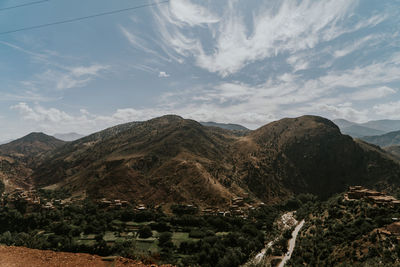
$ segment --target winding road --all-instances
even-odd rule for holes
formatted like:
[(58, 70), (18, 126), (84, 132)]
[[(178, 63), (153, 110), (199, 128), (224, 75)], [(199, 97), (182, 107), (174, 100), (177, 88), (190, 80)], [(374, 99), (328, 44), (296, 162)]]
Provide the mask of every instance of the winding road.
[(292, 237), (289, 241), (289, 246), (288, 251), (284, 256), (278, 267), (283, 267), (286, 263), (290, 259), (294, 249), (296, 240), (299, 232), (303, 226), (305, 222), (303, 219), (296, 227), (292, 233)]

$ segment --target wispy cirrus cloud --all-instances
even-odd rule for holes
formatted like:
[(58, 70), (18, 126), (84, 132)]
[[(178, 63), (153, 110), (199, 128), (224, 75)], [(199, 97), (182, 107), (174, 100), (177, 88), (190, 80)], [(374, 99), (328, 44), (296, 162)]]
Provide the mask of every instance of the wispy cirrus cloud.
[[(215, 72), (224, 77), (239, 71), (249, 64), (285, 53), (292, 54), (301, 51), (314, 48), (321, 43), (328, 42), (342, 35), (379, 24), (385, 20), (385, 16), (376, 16), (352, 25), (344, 22), (351, 16), (359, 1), (286, 1), (269, 3), (249, 15), (252, 22), (249, 26), (247, 15), (242, 13), (238, 2), (226, 2), (226, 11), (218, 15), (211, 14), (206, 8), (208, 1), (204, 6), (196, 5), (189, 1), (181, 1), (173, 0), (169, 6), (161, 6), (153, 12), (164, 46), (179, 57), (193, 57), (198, 66), (211, 72)], [(195, 33), (199, 27), (207, 29), (208, 38), (198, 38)], [(335, 56), (339, 57), (351, 52), (352, 47), (347, 47), (347, 50), (338, 50)], [(353, 48), (367, 41), (372, 37), (365, 37), (365, 39), (354, 43)], [(201, 10), (197, 16), (187, 16), (192, 13), (185, 10)], [(212, 49), (203, 49), (204, 40), (211, 44)], [(306, 68), (306, 62), (302, 62), (303, 68), (299, 65), (298, 69)]]
[(110, 69), (110, 66), (106, 65), (96, 64), (85, 66), (65, 67), (62, 69), (52, 68), (48, 69), (41, 73), (36, 74), (31, 80), (26, 80), (21, 83), (26, 87), (37, 89), (37, 88), (51, 90), (56, 90), (60, 91), (68, 89), (75, 88), (84, 87), (96, 78), (100, 78), (103, 73)]

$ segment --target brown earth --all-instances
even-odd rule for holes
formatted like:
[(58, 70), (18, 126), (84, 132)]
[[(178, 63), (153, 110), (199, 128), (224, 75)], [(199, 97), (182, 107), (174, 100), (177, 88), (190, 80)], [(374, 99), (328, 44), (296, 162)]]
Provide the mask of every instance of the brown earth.
[[(5, 267), (27, 267), (25, 266), (34, 267), (73, 267), (77, 266), (82, 267), (142, 267), (157, 266), (155, 265), (147, 265), (128, 259), (120, 257), (117, 257), (111, 261), (104, 261), (100, 256), (81, 253), (53, 252), (55, 251), (31, 249), (23, 247), (4, 246), (0, 246), (0, 266)], [(167, 267), (171, 265), (163, 265), (165, 267)]]

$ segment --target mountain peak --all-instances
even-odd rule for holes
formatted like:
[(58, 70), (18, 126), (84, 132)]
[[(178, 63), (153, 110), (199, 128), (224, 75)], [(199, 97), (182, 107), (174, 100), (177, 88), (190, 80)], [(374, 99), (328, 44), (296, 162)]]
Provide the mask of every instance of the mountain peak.
[(14, 155), (18, 154), (19, 156), (28, 157), (34, 156), (41, 153), (49, 151), (64, 144), (65, 142), (57, 139), (54, 137), (45, 134), (41, 132), (33, 132), (23, 137), (6, 144), (0, 146), (0, 154), (7, 155)]

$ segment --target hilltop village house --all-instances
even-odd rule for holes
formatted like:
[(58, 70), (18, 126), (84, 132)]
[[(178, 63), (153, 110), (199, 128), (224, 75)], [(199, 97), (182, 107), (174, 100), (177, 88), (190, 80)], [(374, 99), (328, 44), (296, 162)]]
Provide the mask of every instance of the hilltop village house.
[(371, 203), (371, 204), (382, 205), (388, 205), (392, 206), (399, 205), (400, 201), (395, 198), (384, 193), (373, 190), (367, 189), (361, 186), (350, 186), (348, 191), (345, 195), (345, 200), (351, 201), (352, 200), (365, 200)]

